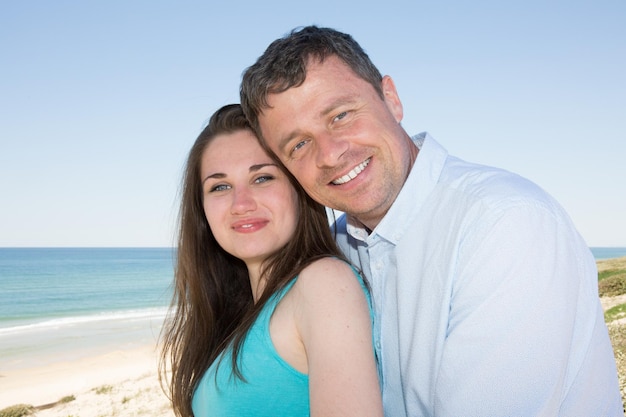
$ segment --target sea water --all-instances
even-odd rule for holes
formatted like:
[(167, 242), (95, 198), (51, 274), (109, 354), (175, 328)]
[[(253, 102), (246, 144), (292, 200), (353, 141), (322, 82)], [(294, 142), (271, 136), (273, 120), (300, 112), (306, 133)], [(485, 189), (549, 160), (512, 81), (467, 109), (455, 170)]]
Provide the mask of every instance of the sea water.
[(592, 247), (591, 250), (596, 260), (608, 259), (622, 257), (626, 256), (626, 247)]
[(170, 248), (0, 248), (0, 370), (41, 365), (53, 361), (76, 359), (83, 356), (107, 352), (119, 348), (131, 348), (156, 343), (172, 294), (174, 249)]

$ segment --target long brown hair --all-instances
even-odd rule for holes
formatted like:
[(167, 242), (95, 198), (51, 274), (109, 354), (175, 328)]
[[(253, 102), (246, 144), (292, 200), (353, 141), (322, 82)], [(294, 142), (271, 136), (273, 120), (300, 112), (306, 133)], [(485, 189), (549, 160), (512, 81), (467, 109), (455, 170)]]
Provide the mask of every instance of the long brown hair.
[[(213, 138), (217, 135), (252, 129), (239, 104), (221, 107), (211, 118), (207, 126), (198, 137), (189, 152), (182, 184), (182, 198), (179, 216), (178, 246), (174, 282), (174, 292), (169, 314), (161, 334), (162, 348), (159, 367), (159, 379), (170, 398), (176, 415), (184, 417), (192, 416), (191, 401), (195, 390), (204, 373), (226, 348), (233, 348), (231, 368), (237, 377), (244, 379), (237, 365), (237, 358), (247, 333), (261, 310), (270, 297), (285, 286), (305, 267), (315, 260), (323, 257), (332, 256), (344, 259), (331, 234), (325, 208), (307, 195), (291, 174), (279, 164), (298, 194), (299, 223), (294, 235), (285, 246), (269, 257), (263, 264), (262, 277), (266, 279), (266, 286), (258, 302), (254, 303), (247, 269), (245, 263), (229, 254), (217, 243), (209, 227), (203, 208), (203, 198), (200, 171), (202, 154)], [(171, 378), (166, 376), (171, 365)]]

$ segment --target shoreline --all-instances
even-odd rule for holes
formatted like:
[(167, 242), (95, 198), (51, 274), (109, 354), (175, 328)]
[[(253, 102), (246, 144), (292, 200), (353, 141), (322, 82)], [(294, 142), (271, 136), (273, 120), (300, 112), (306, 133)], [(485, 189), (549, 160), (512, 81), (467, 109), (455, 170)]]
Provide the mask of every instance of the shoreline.
[(70, 361), (84, 357), (94, 356), (116, 350), (127, 350), (157, 342), (166, 314), (166, 308), (149, 308), (145, 309), (128, 310), (45, 319), (39, 319), (33, 323), (16, 325), (0, 328), (0, 373), (15, 369), (44, 366), (53, 362)]

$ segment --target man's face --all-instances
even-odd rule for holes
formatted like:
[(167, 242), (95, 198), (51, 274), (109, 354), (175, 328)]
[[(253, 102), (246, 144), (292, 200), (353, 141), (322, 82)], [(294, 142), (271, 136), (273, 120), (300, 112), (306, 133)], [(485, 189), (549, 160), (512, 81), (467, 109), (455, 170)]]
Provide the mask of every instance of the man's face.
[(372, 230), (380, 222), (400, 191), (417, 154), (417, 149), (400, 125), (402, 117), (402, 107), (393, 82), (389, 77), (384, 77), (382, 84), (384, 101), (371, 85), (356, 75), (345, 63), (335, 56), (330, 56), (322, 63), (311, 61), (308, 66), (306, 79), (302, 85), (268, 97), (269, 107), (258, 116), (263, 138), (312, 198), (325, 205), (352, 214)]

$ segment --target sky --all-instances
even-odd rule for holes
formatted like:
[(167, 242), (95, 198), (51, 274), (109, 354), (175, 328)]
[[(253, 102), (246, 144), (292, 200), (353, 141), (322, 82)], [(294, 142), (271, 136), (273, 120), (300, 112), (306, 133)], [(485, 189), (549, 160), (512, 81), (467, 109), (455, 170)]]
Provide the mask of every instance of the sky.
[(393, 77), (404, 107), (403, 127), (412, 135), (426, 130), (454, 156), (519, 173), (540, 185), (563, 205), (590, 247), (626, 246), (626, 6), (625, 0), (485, 1), (360, 0), (299, 2), (276, 0), (256, 1), (68, 0), (0, 0), (0, 247), (99, 247), (174, 246), (180, 183), (187, 152), (213, 112), (226, 103), (238, 102), (240, 77), (272, 41), (297, 27), (314, 24), (351, 33), (382, 72)]

